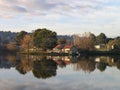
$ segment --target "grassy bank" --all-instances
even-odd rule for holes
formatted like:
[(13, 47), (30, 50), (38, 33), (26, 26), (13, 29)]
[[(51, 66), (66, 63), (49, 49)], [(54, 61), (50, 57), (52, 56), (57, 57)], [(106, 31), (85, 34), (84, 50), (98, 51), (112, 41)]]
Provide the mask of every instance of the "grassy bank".
[(37, 55), (42, 55), (55, 56), (69, 56), (71, 54), (67, 53), (57, 53), (53, 52), (49, 53), (44, 51), (40, 51), (38, 52), (28, 52), (30, 53), (26, 52), (19, 52), (20, 54), (24, 54)]

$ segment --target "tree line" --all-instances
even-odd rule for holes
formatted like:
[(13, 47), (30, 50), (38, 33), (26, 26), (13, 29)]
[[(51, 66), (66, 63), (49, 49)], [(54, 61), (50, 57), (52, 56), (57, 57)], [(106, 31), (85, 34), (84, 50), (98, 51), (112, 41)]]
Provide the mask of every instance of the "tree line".
[[(63, 36), (61, 35), (58, 36), (57, 33), (51, 30), (44, 28), (40, 29), (40, 28), (35, 30), (31, 33), (29, 33), (25, 31), (22, 31), (18, 33), (14, 33), (14, 41), (13, 43), (13, 38), (12, 36), (12, 41), (8, 43), (5, 45), (4, 45), (7, 49), (16, 51), (17, 50), (20, 48), (21, 48), (26, 51), (29, 52), (29, 49), (41, 49), (45, 51), (47, 50), (51, 50), (58, 44), (62, 44), (73, 45), (77, 47), (78, 49), (91, 50), (95, 50), (95, 45), (102, 45), (104, 44), (107, 49), (111, 50), (113, 49), (112, 47), (114, 44), (114, 48), (120, 49), (120, 37), (112, 38), (108, 38), (104, 33), (100, 33), (100, 34), (96, 36), (96, 35), (90, 32), (88, 33), (79, 34), (75, 34), (70, 36), (64, 35)], [(4, 49), (2, 47), (3, 45), (1, 43), (3, 41), (1, 37), (0, 39), (0, 46), (1, 48), (0, 49)], [(9, 33), (11, 33), (10, 31)]]
[(114, 46), (114, 50), (116, 47), (116, 49), (120, 49), (120, 37), (112, 38), (108, 38), (104, 33), (100, 33), (100, 34), (96, 36), (92, 33), (88, 32), (90, 33), (85, 33), (81, 35), (82, 34), (74, 34), (73, 37), (73, 41), (74, 45), (81, 49), (90, 50), (95, 50), (95, 45), (104, 45), (104, 49), (105, 48), (109, 50), (112, 50)]
[(57, 44), (57, 33), (53, 31), (49, 30), (45, 28), (41, 29), (37, 29), (31, 33), (27, 33), (26, 31), (21, 31), (20, 34), (19, 32), (15, 38), (16, 43), (17, 45), (22, 47), (23, 49), (28, 50), (31, 48), (40, 48), (44, 50), (50, 49), (54, 48)]

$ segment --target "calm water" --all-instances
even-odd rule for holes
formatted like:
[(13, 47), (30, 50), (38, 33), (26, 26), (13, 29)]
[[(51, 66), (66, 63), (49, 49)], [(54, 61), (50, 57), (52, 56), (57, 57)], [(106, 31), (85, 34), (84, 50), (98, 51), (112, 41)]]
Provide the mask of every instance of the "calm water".
[(112, 90), (120, 90), (120, 57), (116, 56), (112, 56), (110, 57), (106, 56), (90, 57), (81, 57), (83, 56), (77, 57), (62, 57), (56, 56), (58, 57), (54, 57), (46, 56), (48, 57), (42, 56), (25, 56), (15, 55), (17, 56), (11, 55), (1, 55), (0, 58), (0, 90), (107, 90), (105, 89)]

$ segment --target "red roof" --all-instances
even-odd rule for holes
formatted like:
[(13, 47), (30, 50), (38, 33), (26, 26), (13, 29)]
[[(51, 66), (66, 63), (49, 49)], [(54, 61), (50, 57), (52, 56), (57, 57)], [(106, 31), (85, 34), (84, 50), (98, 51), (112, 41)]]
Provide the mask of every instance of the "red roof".
[(72, 45), (61, 45), (63, 44), (59, 45), (61, 44), (58, 45), (54, 48), (61, 49), (69, 49), (73, 47)]
[(63, 45), (58, 45), (54, 48), (61, 49), (65, 46)]
[(65, 44), (64, 49), (72, 48), (74, 46), (70, 45), (66, 45)]

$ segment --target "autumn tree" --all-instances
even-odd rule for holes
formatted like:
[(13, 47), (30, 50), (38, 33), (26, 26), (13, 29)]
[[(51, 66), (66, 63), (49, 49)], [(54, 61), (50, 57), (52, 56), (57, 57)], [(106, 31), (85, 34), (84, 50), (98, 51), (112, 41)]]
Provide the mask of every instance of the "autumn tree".
[(89, 50), (93, 50), (94, 49), (95, 41), (96, 43), (94, 34), (90, 33), (89, 32), (89, 36), (88, 34), (81, 35), (83, 36), (75, 35), (74, 34), (73, 39), (74, 45), (81, 49)]
[(21, 40), (22, 40), (27, 33), (26, 31), (22, 31), (20, 32), (16, 35), (15, 40), (18, 46), (19, 45), (20, 45)]
[(43, 50), (50, 49), (51, 49), (56, 46), (57, 42), (57, 36), (56, 32), (54, 32), (45, 28), (43, 29), (38, 29), (33, 32), (33, 40), (34, 46), (36, 46), (38, 48), (42, 48)]
[(26, 57), (22, 58), (22, 60), (19, 60), (21, 61), (17, 64), (16, 69), (20, 74), (24, 74), (23, 75), (32, 70), (33, 66), (33, 60), (31, 60), (28, 56), (24, 56)]
[(27, 49), (28, 54), (29, 53), (29, 49), (34, 46), (33, 45), (33, 44), (31, 35), (28, 34), (27, 33), (21, 41), (21, 45), (26, 51)]

